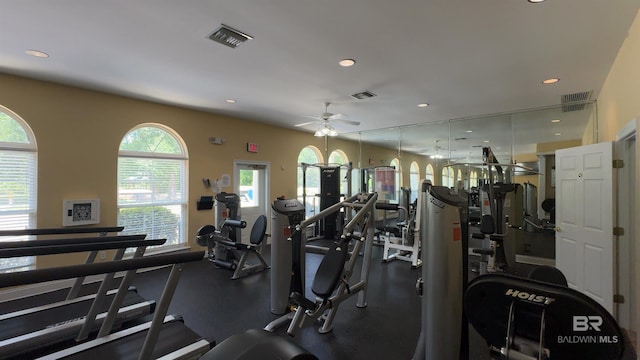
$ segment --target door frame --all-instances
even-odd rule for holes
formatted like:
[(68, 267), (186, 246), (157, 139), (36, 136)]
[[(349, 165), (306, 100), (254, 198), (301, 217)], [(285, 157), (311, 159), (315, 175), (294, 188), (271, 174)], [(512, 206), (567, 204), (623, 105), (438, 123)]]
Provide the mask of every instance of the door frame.
[[(615, 181), (618, 191), (616, 211), (616, 226), (624, 228), (624, 234), (616, 238), (617, 248), (616, 258), (618, 277), (616, 281), (616, 294), (624, 295), (625, 301), (617, 306), (616, 318), (622, 327), (637, 332), (638, 316), (637, 304), (640, 289), (635, 285), (640, 274), (639, 257), (639, 248), (636, 243), (638, 231), (637, 214), (638, 209), (636, 184), (637, 174), (637, 121), (635, 117), (617, 133), (614, 148), (616, 159), (622, 160), (624, 164), (623, 168), (619, 170)], [(631, 141), (635, 142), (635, 154), (628, 150), (627, 146)], [(634, 170), (630, 165), (636, 166)], [(624, 255), (629, 256), (624, 259)]]
[[(233, 163), (233, 188), (235, 193), (240, 194), (239, 181), (239, 171), (241, 166), (252, 166), (252, 165), (265, 167), (264, 187), (262, 202), (263, 206), (262, 213), (269, 218), (270, 190), (270, 162), (266, 161), (246, 160), (234, 160)], [(271, 233), (270, 232), (270, 221), (267, 221), (267, 234)], [(250, 231), (251, 225), (248, 225), (248, 231)]]

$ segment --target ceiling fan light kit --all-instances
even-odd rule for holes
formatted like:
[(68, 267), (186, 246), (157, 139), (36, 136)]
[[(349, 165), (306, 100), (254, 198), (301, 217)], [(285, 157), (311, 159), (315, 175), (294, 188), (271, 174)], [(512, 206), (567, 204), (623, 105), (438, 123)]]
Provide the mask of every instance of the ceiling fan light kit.
[(329, 136), (334, 137), (338, 135), (337, 131), (333, 128), (327, 125), (326, 125), (314, 132), (314, 136), (318, 137)]
[(338, 135), (337, 131), (330, 124), (331, 121), (339, 122), (350, 125), (358, 126), (360, 123), (356, 121), (347, 120), (342, 118), (344, 114), (336, 114), (328, 112), (328, 107), (330, 104), (329, 102), (325, 102), (325, 112), (318, 117), (311, 117), (318, 120), (315, 121), (307, 122), (295, 125), (295, 127), (299, 127), (308, 125), (316, 123), (321, 123), (322, 127), (315, 132), (314, 136), (318, 137), (329, 136), (334, 137)]

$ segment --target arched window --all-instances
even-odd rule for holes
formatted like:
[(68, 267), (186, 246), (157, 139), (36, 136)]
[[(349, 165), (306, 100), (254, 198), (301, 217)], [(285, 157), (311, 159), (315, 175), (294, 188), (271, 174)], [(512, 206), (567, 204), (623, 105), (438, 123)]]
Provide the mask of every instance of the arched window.
[[(34, 135), (27, 123), (16, 114), (4, 107), (0, 106), (0, 230), (14, 230), (36, 227), (37, 165), (36, 167), (37, 149)], [(17, 257), (13, 258), (0, 259), (0, 271), (17, 271), (26, 270), (34, 265), (36, 257)], [(3, 237), (0, 241), (12, 241), (29, 240), (25, 235), (18, 237)]]
[(341, 181), (340, 184), (340, 190), (341, 194), (346, 195), (351, 195), (348, 192), (348, 183), (347, 174), (349, 170), (348, 167), (349, 161), (347, 155), (341, 150), (338, 149), (331, 152), (329, 156), (328, 163), (330, 166), (337, 165), (343, 165), (340, 170)]
[(433, 185), (435, 185), (435, 180), (434, 169), (432, 165), (431, 164), (427, 164), (426, 169), (426, 174), (425, 179), (430, 180)]
[(418, 190), (420, 179), (420, 171), (419, 166), (417, 162), (413, 161), (411, 164), (410, 169), (410, 191), (411, 189), (410, 201), (412, 202), (417, 199)]
[(450, 188), (454, 186), (454, 171), (452, 167), (448, 166), (449, 167), (443, 167), (442, 172), (442, 186), (445, 186)]
[(443, 167), (442, 170), (442, 186), (448, 186), (449, 182), (449, 177), (448, 179), (449, 174), (448, 169), (447, 167)]
[[(316, 194), (320, 194), (320, 169), (315, 166), (306, 166), (308, 165), (319, 164), (323, 162), (321, 151), (313, 146), (307, 146), (301, 150), (298, 157), (297, 184), (297, 190), (298, 200), (302, 202), (305, 206), (306, 217), (313, 216), (319, 208), (319, 201), (316, 201)], [(303, 188), (303, 177), (306, 181), (306, 187)]]
[(124, 234), (147, 234), (147, 238), (164, 238), (168, 240), (163, 247), (175, 246), (186, 243), (187, 195), (187, 183), (186, 179), (188, 154), (183, 141), (172, 129), (158, 124), (142, 124), (129, 131), (123, 138), (119, 147), (118, 168), (118, 224), (125, 227)]
[(455, 186), (454, 180), (455, 178), (455, 173), (453, 168), (451, 167), (447, 167), (448, 171), (448, 178), (449, 180), (448, 187), (451, 188)]
[(470, 181), (469, 186), (470, 188), (477, 187), (478, 185), (478, 174), (476, 170), (470, 172)]
[(461, 170), (462, 169), (458, 169), (456, 179), (453, 185), (454, 186), (458, 189), (458, 185), (461, 181), (461, 187), (464, 188), (464, 181), (463, 174)]
[(394, 174), (395, 173), (394, 179), (395, 187), (395, 189), (394, 194), (392, 200), (397, 202), (398, 201), (399, 201), (402, 183), (402, 171), (401, 167), (400, 162), (397, 158), (395, 158), (391, 160), (390, 165), (391, 167), (395, 168)]

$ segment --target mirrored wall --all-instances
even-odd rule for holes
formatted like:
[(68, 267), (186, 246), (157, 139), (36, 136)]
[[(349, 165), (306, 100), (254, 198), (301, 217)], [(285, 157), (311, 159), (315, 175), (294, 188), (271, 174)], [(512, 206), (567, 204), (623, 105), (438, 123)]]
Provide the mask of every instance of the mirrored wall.
[[(475, 172), (480, 179), (486, 176), (483, 167), (476, 164), (483, 162), (483, 147), (490, 147), (500, 164), (519, 164), (524, 166), (512, 175), (530, 175), (545, 172), (540, 168), (539, 157), (545, 154), (552, 154), (555, 149), (580, 145), (584, 139), (596, 142), (597, 126), (595, 102), (575, 102), (542, 108), (515, 112), (456, 119), (375, 130), (349, 133), (343, 136), (362, 143), (371, 143), (395, 149), (400, 153), (408, 153), (424, 155), (427, 162), (433, 165), (438, 176), (442, 168), (456, 163), (454, 173), (458, 173), (459, 168), (464, 175), (465, 187), (471, 185), (468, 179)], [(528, 173), (525, 168), (534, 170)]]

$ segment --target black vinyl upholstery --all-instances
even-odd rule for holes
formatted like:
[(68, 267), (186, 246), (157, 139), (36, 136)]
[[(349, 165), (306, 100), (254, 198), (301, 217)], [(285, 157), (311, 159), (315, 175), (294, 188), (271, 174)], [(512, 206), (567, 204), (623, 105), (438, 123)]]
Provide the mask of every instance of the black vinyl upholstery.
[(483, 215), (481, 220), (480, 229), (481, 233), (486, 234), (493, 234), (497, 231), (495, 229), (495, 224), (492, 216), (490, 215)]
[(223, 341), (204, 355), (200, 360), (318, 360), (318, 358), (290, 340), (285, 338), (261, 329), (252, 329), (243, 333), (234, 335)]
[(329, 249), (327, 253), (323, 258), (316, 272), (312, 286), (312, 292), (319, 297), (323, 299), (330, 297), (342, 275), (348, 252), (347, 246), (344, 244), (334, 243)]
[(254, 245), (258, 245), (262, 242), (266, 232), (267, 220), (265, 215), (260, 215), (256, 220), (252, 228), (250, 235), (250, 243)]
[(551, 266), (538, 266), (529, 273), (528, 278), (553, 284), (564, 286), (569, 286), (566, 278), (562, 272), (556, 268)]

